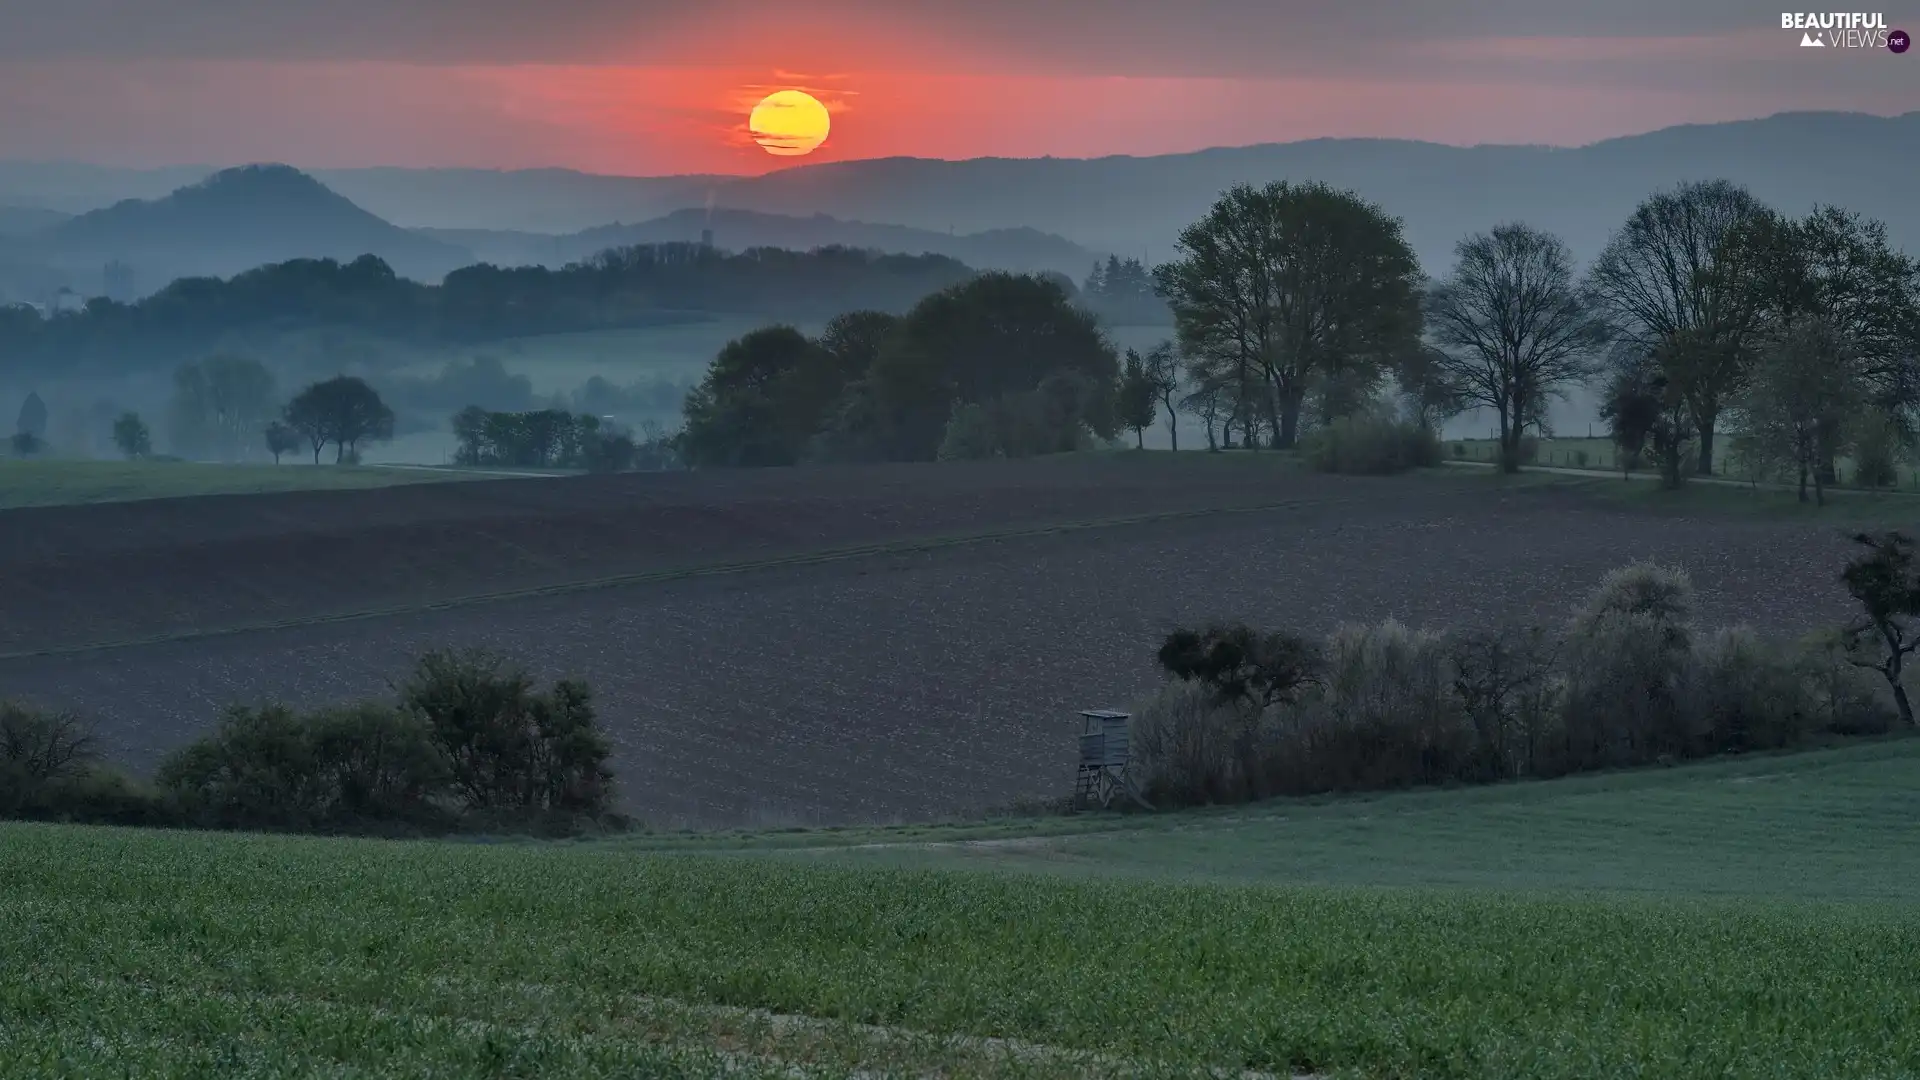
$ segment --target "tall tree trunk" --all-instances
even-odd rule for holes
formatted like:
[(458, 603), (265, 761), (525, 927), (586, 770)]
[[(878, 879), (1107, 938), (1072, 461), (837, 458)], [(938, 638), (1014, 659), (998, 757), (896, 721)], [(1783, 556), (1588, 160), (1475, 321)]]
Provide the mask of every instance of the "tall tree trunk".
[(1296, 388), (1279, 395), (1278, 437), (1280, 447), (1291, 448), (1297, 445), (1300, 418), (1304, 400), (1304, 390)]
[(1698, 422), (1698, 460), (1696, 474), (1710, 477), (1713, 473), (1714, 431), (1717, 412), (1707, 412)]
[(1136, 449), (1144, 450), (1144, 428), (1135, 428), (1136, 434)]
[(1172, 451), (1178, 452), (1177, 415), (1175, 408), (1169, 403), (1167, 407), (1168, 418), (1167, 422)]
[(1519, 422), (1520, 408), (1518, 401), (1511, 401), (1497, 408), (1499, 431), (1499, 468), (1502, 473), (1513, 474), (1520, 472), (1519, 434), (1522, 427)]
[(1798, 466), (1798, 486), (1797, 501), (1803, 504), (1808, 501), (1807, 490), (1809, 471), (1803, 459)]

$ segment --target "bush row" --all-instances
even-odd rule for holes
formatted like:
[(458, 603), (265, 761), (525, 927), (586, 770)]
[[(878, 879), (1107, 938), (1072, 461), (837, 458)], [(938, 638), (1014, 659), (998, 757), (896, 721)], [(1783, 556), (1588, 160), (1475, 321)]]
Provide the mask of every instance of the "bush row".
[(1303, 454), (1309, 465), (1319, 472), (1364, 475), (1388, 475), (1441, 464), (1443, 456), (1442, 446), (1435, 432), (1427, 427), (1396, 418), (1373, 416), (1359, 416), (1338, 419), (1303, 436), (1301, 441)]
[(1227, 626), (1171, 634), (1158, 659), (1172, 682), (1135, 712), (1131, 769), (1143, 794), (1157, 806), (1536, 777), (1793, 746), (1815, 738), (1886, 733), (1898, 723), (1880, 674), (1860, 667), (1837, 634), (1781, 646), (1740, 627), (1702, 634), (1692, 625), (1690, 584), (1684, 572), (1639, 563), (1611, 574), (1565, 627), (1442, 633), (1415, 631), (1395, 622), (1342, 628), (1322, 640)]
[(234, 829), (373, 833), (496, 830), (566, 832), (592, 826), (617, 826), (609, 742), (597, 723), (587, 686), (566, 680), (541, 693), (527, 674), (484, 651), (429, 653), (388, 701), (369, 701), (302, 714), (280, 705), (230, 707), (210, 734), (166, 756), (149, 787), (103, 765), (85, 725), (73, 715), (0, 704), (0, 817)]

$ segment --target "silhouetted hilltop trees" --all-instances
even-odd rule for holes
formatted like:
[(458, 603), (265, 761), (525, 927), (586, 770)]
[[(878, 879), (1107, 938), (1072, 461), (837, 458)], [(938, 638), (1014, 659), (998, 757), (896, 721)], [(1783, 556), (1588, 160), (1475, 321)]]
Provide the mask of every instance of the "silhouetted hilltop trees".
[(399, 277), (387, 263), (370, 255), (349, 261), (302, 259), (263, 266), (227, 279), (185, 278), (132, 305), (96, 297), (80, 309), (44, 318), (27, 308), (0, 308), (0, 366), (20, 371), (119, 373), (176, 365), (205, 355), (236, 333), (321, 327), (346, 329), (421, 344), (471, 344), (522, 336), (657, 324), (694, 312), (742, 313), (807, 322), (858, 308), (902, 313), (921, 298), (974, 276), (970, 267), (948, 257), (888, 255), (846, 248), (823, 248), (805, 253), (763, 248), (732, 254), (698, 244), (675, 243), (609, 250), (564, 268), (474, 266), (453, 272), (438, 286)]

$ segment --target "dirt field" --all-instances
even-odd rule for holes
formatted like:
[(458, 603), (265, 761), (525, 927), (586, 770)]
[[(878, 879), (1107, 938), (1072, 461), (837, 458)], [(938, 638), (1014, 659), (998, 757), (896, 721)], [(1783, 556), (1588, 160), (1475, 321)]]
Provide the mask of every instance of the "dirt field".
[[(1609, 568), (1642, 556), (1676, 562), (1694, 572), (1705, 618), (1788, 634), (1836, 622), (1847, 610), (1835, 577), (1846, 543), (1833, 527), (1734, 519), (1692, 520), (1612, 509), (1552, 486), (1504, 491), (1479, 478), (1376, 480), (1313, 477), (1255, 462), (1124, 458), (1015, 466), (874, 468), (441, 485), (389, 491), (199, 500), (0, 515), (1, 694), (78, 708), (95, 717), (122, 757), (139, 766), (203, 728), (226, 702), (281, 698), (309, 704), (378, 692), (423, 649), (477, 643), (505, 650), (543, 674), (590, 679), (620, 750), (617, 764), (632, 810), (662, 825), (851, 823), (939, 817), (1061, 791), (1070, 775), (1077, 709), (1125, 702), (1152, 685), (1151, 652), (1171, 625), (1230, 616), (1311, 630), (1390, 615), (1427, 625), (1558, 618)], [(737, 572), (655, 579), (475, 604), (118, 647), (90, 648), (143, 636), (233, 627), (704, 565), (760, 563)], [(815, 561), (776, 561), (809, 551), (1026, 528), (1027, 535)], [(1033, 526), (1158, 514), (1161, 519), (1048, 533)]]

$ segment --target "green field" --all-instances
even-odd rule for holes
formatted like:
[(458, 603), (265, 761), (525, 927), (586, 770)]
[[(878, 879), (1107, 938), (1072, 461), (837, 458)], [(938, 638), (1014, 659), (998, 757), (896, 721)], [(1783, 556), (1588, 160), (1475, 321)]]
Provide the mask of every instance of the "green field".
[(969, 827), (487, 845), (191, 835), (13, 824), (0, 836), (0, 1076), (574, 1076), (849, 1075), (1038, 1076), (1199, 1075), (1208, 1067), (1379, 1077), (1898, 1077), (1920, 1070), (1920, 742), (1899, 742), (1547, 783), (1155, 816), (1046, 819)]
[(229, 465), (176, 462), (0, 459), (0, 509), (115, 502), (198, 495), (253, 494), (288, 491), (357, 489), (467, 478), (481, 475), (458, 472), (288, 463), (280, 465), (254, 464)]

